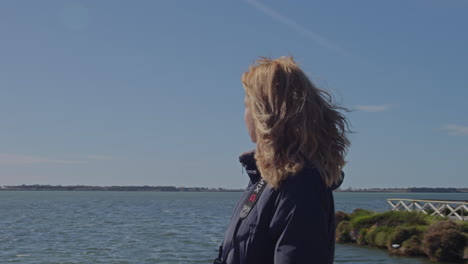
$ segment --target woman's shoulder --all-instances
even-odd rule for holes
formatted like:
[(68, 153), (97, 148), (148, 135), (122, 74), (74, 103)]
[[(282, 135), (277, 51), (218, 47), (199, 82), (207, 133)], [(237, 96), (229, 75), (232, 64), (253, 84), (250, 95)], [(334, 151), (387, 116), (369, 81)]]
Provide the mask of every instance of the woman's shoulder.
[[(275, 189), (276, 195), (274, 205), (274, 209), (275, 213), (271, 222), (273, 227), (274, 226), (279, 229), (283, 228), (292, 215), (305, 219), (316, 219), (321, 217), (320, 215), (331, 208), (330, 199), (330, 192), (321, 177), (319, 170), (310, 167), (306, 167), (300, 171), (300, 172), (285, 179), (279, 188)], [(300, 222), (305, 224), (302, 220)]]
[(288, 176), (282, 183), (277, 190), (279, 198), (285, 198), (295, 200), (293, 201), (309, 200), (312, 198), (317, 199), (323, 196), (326, 192), (328, 188), (323, 180), (321, 175), (318, 169), (314, 167), (305, 167), (296, 174)]
[(295, 189), (309, 189), (313, 187), (316, 188), (326, 188), (325, 182), (323, 181), (322, 176), (320, 172), (316, 167), (305, 167), (297, 173), (289, 176), (283, 181), (282, 185), (284, 188), (284, 190)]

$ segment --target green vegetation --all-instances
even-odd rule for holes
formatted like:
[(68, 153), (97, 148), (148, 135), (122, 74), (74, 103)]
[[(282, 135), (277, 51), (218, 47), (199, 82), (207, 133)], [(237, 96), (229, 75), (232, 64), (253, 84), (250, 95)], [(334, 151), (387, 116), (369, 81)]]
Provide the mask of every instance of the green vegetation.
[(468, 258), (468, 222), (454, 221), (442, 217), (432, 216), (417, 212), (390, 211), (382, 213), (378, 213), (362, 209), (357, 209), (349, 215), (340, 211), (336, 213), (336, 241), (340, 243), (353, 243), (387, 249), (392, 254), (396, 254), (406, 256), (417, 256), (424, 255), (433, 261), (443, 261), (463, 263), (464, 259)]
[(462, 232), (462, 226), (449, 220), (444, 220), (433, 224), (428, 228), (427, 233), (423, 238), (422, 244), (424, 252), (428, 255), (431, 260), (435, 261), (439, 260), (452, 261), (459, 261), (463, 256), (463, 251), (466, 246), (466, 242), (468, 234)]

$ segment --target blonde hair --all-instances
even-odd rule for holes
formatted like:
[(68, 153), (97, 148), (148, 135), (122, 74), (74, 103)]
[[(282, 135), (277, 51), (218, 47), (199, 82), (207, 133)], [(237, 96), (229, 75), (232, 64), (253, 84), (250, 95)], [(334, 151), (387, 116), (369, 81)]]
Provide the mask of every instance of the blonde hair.
[(347, 134), (349, 130), (349, 122), (339, 110), (348, 110), (333, 103), (331, 95), (327, 92), (316, 87), (291, 57), (282, 57), (273, 59), (262, 57), (242, 75), (242, 81), (246, 94), (246, 104), (250, 109), (254, 122), (257, 145), (255, 156), (259, 170), (265, 180), (275, 188), (279, 187), (282, 181), (290, 175), (296, 174), (308, 164), (312, 165), (318, 169), (326, 185), (331, 186), (341, 181), (341, 171), (345, 163), (344, 157), (350, 144)]

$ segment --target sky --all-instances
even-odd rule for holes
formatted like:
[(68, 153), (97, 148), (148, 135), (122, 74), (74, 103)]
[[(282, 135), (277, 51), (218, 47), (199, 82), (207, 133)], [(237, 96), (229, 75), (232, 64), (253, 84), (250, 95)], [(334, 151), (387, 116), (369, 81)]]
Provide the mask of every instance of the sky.
[(239, 154), (253, 148), (244, 125), (244, 93), (240, 77), (259, 56), (293, 56), (316, 85), (331, 92), (337, 103), (353, 110), (346, 114), (352, 126), (351, 145), (346, 159), (344, 188), (437, 187), (468, 187), (468, 33), (468, 0), (322, 1), (267, 1), (263, 0), (137, 1), (70, 1), (64, 0), (22, 1), (6, 0), (0, 3), (0, 185), (40, 184), (61, 185), (157, 185), (244, 188), (249, 181), (238, 160)]

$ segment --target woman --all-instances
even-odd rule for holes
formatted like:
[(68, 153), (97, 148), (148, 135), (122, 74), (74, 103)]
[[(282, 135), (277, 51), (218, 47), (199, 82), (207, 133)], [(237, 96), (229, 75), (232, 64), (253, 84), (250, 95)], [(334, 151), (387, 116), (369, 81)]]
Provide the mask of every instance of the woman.
[(256, 150), (242, 154), (239, 160), (250, 178), (249, 185), (235, 208), (222, 245), (215, 263), (237, 264), (242, 263), (250, 264), (273, 263), (303, 263), (332, 264), (334, 257), (335, 215), (332, 190), (338, 188), (343, 179), (342, 168), (345, 164), (344, 157), (350, 143), (347, 137), (348, 121), (338, 110), (345, 109), (332, 104), (330, 95), (314, 86), (291, 57), (283, 57), (276, 59), (261, 58), (241, 77), (245, 92), (245, 121), (250, 137), (256, 145)]

